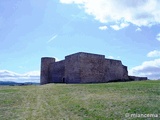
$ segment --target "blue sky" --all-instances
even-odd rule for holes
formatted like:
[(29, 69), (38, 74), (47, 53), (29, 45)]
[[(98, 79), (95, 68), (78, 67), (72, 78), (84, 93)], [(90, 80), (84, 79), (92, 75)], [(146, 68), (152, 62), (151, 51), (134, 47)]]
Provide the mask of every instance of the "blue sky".
[(131, 0), (100, 0), (96, 1), (86, 0), (0, 0), (0, 76), (0, 80), (27, 81), (39, 81), (40, 61), (41, 57), (54, 57), (58, 60), (62, 60), (67, 55), (78, 52), (85, 52), (101, 54), (105, 55), (107, 58), (120, 59), (124, 65), (128, 66), (129, 74), (141, 76), (146, 76), (152, 79), (160, 79), (160, 6), (160, 0), (137, 0), (139, 1)]

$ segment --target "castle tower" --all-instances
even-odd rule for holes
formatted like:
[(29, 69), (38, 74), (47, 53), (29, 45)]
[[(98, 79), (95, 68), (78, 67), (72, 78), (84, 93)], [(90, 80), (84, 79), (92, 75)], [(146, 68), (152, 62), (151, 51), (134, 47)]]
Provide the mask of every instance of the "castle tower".
[(41, 72), (40, 83), (41, 85), (49, 83), (49, 65), (54, 62), (55, 62), (55, 58), (47, 57), (42, 57), (41, 60)]

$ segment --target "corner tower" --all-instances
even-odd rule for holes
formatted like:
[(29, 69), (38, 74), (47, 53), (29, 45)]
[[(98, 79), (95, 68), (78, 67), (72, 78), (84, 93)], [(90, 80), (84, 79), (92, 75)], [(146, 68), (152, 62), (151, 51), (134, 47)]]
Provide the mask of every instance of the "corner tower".
[(55, 62), (55, 58), (47, 57), (42, 57), (41, 60), (41, 72), (40, 83), (41, 85), (49, 83), (49, 66), (50, 64)]

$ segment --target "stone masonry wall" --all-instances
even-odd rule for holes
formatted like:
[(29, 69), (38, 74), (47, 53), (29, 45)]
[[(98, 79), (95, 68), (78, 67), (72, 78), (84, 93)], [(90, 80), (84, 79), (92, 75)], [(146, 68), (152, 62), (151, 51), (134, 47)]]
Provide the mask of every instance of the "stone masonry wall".
[(93, 83), (104, 82), (104, 64), (105, 56), (103, 55), (91, 54), (85, 53), (81, 53), (79, 54), (80, 58), (80, 62), (79, 60), (80, 66), (80, 73), (81, 83)]
[(55, 62), (55, 58), (48, 57), (44, 57), (42, 58), (41, 59), (41, 71), (40, 82), (41, 86), (43, 84), (47, 84), (49, 79), (49, 66), (50, 64)]
[(117, 60), (107, 59), (105, 59), (105, 78), (106, 82), (109, 81), (123, 80), (125, 78), (124, 75), (128, 73), (124, 73), (125, 71), (123, 66), (121, 62), (122, 61)]
[(57, 62), (55, 62), (55, 58), (53, 58), (45, 57), (41, 59), (41, 78), (40, 82), (42, 86), (42, 84), (53, 83), (100, 83), (114, 81), (120, 81), (139, 80), (146, 79), (147, 81), (147, 77), (140, 77), (132, 76), (128, 76), (128, 73), (127, 66), (124, 66), (120, 60), (107, 59), (106, 60), (104, 55), (93, 54), (89, 53), (88, 53), (81, 52), (66, 56), (64, 60)]
[(135, 81), (147, 80), (148, 78), (147, 77), (143, 77), (133, 76), (129, 76), (129, 80), (132, 81), (134, 80)]
[(125, 81), (127, 81), (129, 79), (128, 75), (128, 71), (127, 66), (122, 65), (123, 67), (123, 76)]
[(73, 55), (66, 56), (65, 59), (65, 79), (66, 83), (80, 83), (81, 80), (80, 75), (80, 65), (79, 61), (80, 59), (79, 54), (71, 54)]
[(65, 61), (63, 60), (61, 61), (50, 64), (49, 71), (49, 83), (64, 83), (65, 81)]

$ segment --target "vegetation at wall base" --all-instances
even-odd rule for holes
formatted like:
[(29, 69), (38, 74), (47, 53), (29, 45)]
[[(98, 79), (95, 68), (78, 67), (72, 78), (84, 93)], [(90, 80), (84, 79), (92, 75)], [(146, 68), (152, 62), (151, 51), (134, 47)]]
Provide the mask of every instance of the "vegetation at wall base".
[[(91, 84), (50, 84), (39, 86), (0, 86), (0, 120), (96, 120), (117, 119), (134, 119), (136, 118), (126, 117), (126, 113), (131, 114), (160, 114), (160, 81), (133, 81), (131, 82), (119, 82), (113, 83)], [(137, 118), (142, 120), (145, 118)], [(150, 119), (155, 119), (154, 117)]]

